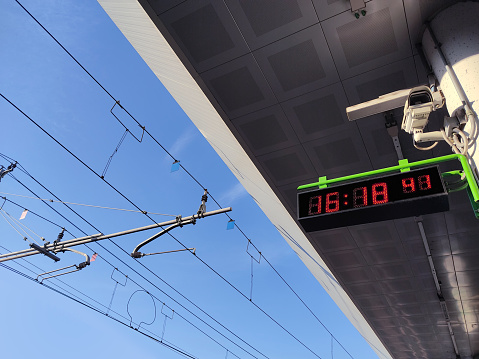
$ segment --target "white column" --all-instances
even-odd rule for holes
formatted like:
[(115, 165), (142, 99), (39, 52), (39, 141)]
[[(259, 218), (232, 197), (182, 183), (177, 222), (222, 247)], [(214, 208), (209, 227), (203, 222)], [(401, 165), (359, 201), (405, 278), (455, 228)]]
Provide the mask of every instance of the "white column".
[(475, 168), (479, 168), (479, 150), (476, 144), (477, 134), (471, 134), (474, 128), (479, 128), (478, 120), (479, 104), (479, 3), (471, 1), (458, 3), (444, 10), (435, 16), (430, 24), (433, 33), (440, 44), (443, 55), (458, 79), (456, 86), (447, 70), (440, 53), (435, 45), (430, 33), (427, 28), (423, 34), (422, 43), (425, 54), (431, 65), (446, 99), (446, 106), (450, 116), (454, 114), (456, 110), (463, 108), (463, 103), (458, 92), (463, 92), (474, 114), (469, 117), (469, 122), (464, 129), (466, 133), (475, 139), (469, 151), (472, 161), (471, 165)]

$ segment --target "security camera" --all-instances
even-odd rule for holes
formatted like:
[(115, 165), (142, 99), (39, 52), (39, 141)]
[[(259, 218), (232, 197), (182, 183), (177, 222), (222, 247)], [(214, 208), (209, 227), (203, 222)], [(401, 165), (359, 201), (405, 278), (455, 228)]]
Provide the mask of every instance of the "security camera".
[(428, 122), (429, 114), (442, 104), (442, 95), (438, 92), (432, 92), (428, 86), (420, 86), (411, 89), (404, 105), (404, 115), (401, 128), (406, 132), (410, 134), (417, 132), (422, 132)]

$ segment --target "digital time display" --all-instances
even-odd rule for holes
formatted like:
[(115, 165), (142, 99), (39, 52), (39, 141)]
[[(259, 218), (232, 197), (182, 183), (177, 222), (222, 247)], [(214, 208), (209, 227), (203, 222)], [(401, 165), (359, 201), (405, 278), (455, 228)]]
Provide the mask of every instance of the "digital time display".
[(306, 231), (311, 231), (372, 222), (396, 218), (400, 218), (449, 210), (447, 195), (439, 169), (435, 166), (385, 176), (311, 191), (298, 193), (298, 220)]

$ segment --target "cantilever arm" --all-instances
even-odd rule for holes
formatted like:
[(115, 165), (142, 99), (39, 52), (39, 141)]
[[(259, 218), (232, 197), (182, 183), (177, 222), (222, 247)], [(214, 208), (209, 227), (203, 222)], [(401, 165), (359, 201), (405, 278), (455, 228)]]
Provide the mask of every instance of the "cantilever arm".
[(180, 221), (170, 226), (149, 238), (137, 245), (131, 254), (131, 257), (136, 258), (141, 258), (143, 255), (143, 253), (139, 252), (140, 248), (151, 242), (161, 236), (165, 234), (175, 228), (178, 227), (189, 224), (194, 223), (195, 223), (195, 219), (185, 221), (184, 222)]
[[(57, 253), (60, 252), (69, 251), (85, 256), (86, 260), (85, 262), (81, 262), (80, 264), (76, 265), (72, 265), (65, 267), (46, 272), (39, 274), (36, 279), (38, 280), (41, 276), (42, 278), (41, 283), (45, 280), (75, 272), (80, 270), (84, 268), (89, 265), (90, 265), (90, 257), (86, 254), (77, 250), (69, 248), (60, 248), (57, 250), (53, 252)], [(67, 269), (75, 267), (75, 269), (70, 271), (59, 273), (56, 272), (59, 272)], [(46, 277), (42, 277), (47, 274), (51, 274), (51, 273), (58, 273), (56, 274)]]

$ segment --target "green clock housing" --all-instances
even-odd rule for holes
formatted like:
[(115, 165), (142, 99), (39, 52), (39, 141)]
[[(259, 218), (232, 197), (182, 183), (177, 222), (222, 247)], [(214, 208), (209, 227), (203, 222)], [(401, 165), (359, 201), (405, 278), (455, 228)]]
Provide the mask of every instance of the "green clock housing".
[(438, 166), (419, 169), (362, 180), (304, 192), (298, 192), (297, 197), (298, 219), (304, 230), (308, 232), (373, 222), (440, 212), (449, 210), (448, 196)]

